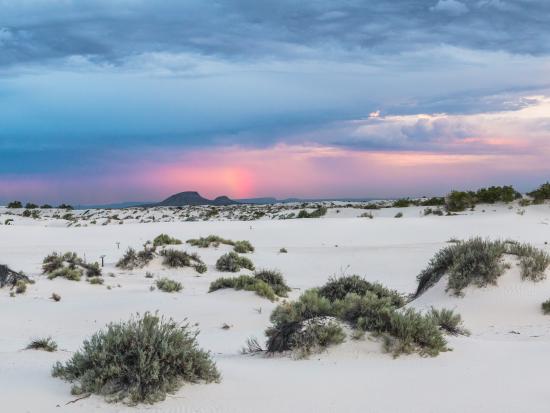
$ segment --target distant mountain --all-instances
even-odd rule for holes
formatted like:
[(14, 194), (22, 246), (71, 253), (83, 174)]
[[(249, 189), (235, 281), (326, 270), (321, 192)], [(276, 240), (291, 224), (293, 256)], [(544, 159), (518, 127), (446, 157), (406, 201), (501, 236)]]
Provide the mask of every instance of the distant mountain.
[(173, 195), (158, 203), (149, 206), (185, 206), (189, 205), (193, 206), (200, 205), (209, 205), (222, 206), (229, 205), (238, 204), (239, 202), (232, 200), (226, 196), (220, 196), (212, 200), (207, 199), (202, 197), (198, 192), (194, 191), (188, 191), (179, 193)]

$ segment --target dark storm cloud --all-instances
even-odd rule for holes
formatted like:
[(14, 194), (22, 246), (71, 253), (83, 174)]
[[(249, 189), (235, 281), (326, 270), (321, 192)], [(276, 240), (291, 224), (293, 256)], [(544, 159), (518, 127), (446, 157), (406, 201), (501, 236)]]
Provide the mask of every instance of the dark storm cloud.
[(444, 44), (478, 50), (501, 50), (513, 53), (540, 55), (550, 53), (550, 2), (534, 0), (414, 0), (370, 1), (341, 0), (300, 2), (287, 0), (268, 2), (249, 0), (207, 1), (150, 1), (96, 0), (50, 1), (37, 0), (24, 2), (0, 1), (0, 65), (43, 61), (77, 55), (85, 55), (97, 60), (117, 64), (131, 56), (152, 52), (190, 52), (230, 59), (270, 57), (289, 58), (343, 51), (360, 60), (367, 60), (371, 54), (389, 54)]

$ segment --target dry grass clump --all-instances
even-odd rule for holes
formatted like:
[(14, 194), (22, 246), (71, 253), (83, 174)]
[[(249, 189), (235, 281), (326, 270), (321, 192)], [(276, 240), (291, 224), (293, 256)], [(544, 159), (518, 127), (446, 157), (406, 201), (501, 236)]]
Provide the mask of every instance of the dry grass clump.
[(189, 244), (201, 248), (208, 248), (212, 245), (217, 248), (221, 244), (234, 246), (234, 241), (220, 237), (216, 235), (210, 235), (206, 237), (201, 237), (197, 239), (190, 239), (186, 241)]
[(178, 245), (182, 243), (182, 241), (178, 239), (169, 236), (169, 235), (165, 234), (161, 234), (154, 238), (153, 242), (153, 246), (155, 247), (167, 245)]
[(204, 263), (196, 253), (189, 253), (182, 251), (171, 249), (166, 249), (161, 251), (160, 255), (163, 257), (163, 265), (173, 268), (188, 267), (193, 267), (197, 272), (202, 273), (206, 272), (207, 268)]
[(463, 324), (461, 316), (448, 309), (443, 309), (439, 310), (432, 308), (429, 314), (434, 320), (436, 324), (448, 334), (456, 336), (457, 335), (469, 335), (469, 331), (463, 327)]
[(49, 279), (60, 277), (75, 281), (79, 281), (84, 274), (87, 277), (101, 277), (101, 269), (98, 262), (91, 263), (87, 263), (74, 252), (68, 252), (61, 254), (54, 252), (44, 258), (42, 265), (43, 273), (47, 275)]
[(136, 252), (136, 250), (131, 247), (128, 248), (123, 256), (116, 264), (116, 267), (126, 270), (132, 270), (138, 268), (142, 268), (152, 261), (155, 256), (155, 248), (149, 248), (145, 246), (142, 251)]
[(156, 281), (156, 285), (158, 289), (164, 292), (172, 293), (173, 292), (178, 292), (182, 290), (183, 289), (183, 285), (181, 283), (170, 279), (165, 277)]
[(252, 271), (254, 270), (254, 264), (248, 258), (239, 256), (237, 253), (233, 251), (223, 255), (217, 260), (216, 264), (216, 268), (218, 271), (229, 272), (238, 272), (243, 268), (248, 269)]
[(417, 278), (419, 283), (415, 296), (417, 297), (434, 285), (447, 273), (449, 277), (446, 291), (451, 291), (456, 295), (460, 295), (463, 289), (472, 284), (481, 287), (491, 284), (495, 285), (499, 276), (508, 268), (503, 259), (504, 253), (518, 256), (522, 278), (537, 281), (545, 277), (544, 271), (550, 264), (550, 256), (545, 252), (527, 244), (521, 244), (514, 241), (491, 241), (477, 237), (453, 244), (438, 251), (430, 261), (427, 268), (422, 271)]
[(238, 253), (245, 253), (254, 252), (255, 249), (249, 241), (243, 240), (241, 241), (235, 241), (233, 250)]
[(143, 317), (136, 316), (124, 323), (112, 323), (84, 342), (82, 347), (66, 364), (58, 363), (53, 368), (52, 375), (76, 384), (72, 390), (73, 394), (93, 393), (103, 395), (110, 401), (122, 401), (128, 404), (153, 403), (165, 399), (167, 393), (174, 393), (186, 382), (194, 383), (219, 381), (220, 375), (209, 353), (199, 348), (196, 339), (198, 332), (191, 331), (188, 324), (179, 324), (171, 319), (167, 320), (146, 312)]
[(41, 350), (49, 352), (53, 352), (57, 350), (58, 346), (56, 342), (50, 337), (45, 338), (35, 339), (34, 339), (27, 345), (26, 349)]

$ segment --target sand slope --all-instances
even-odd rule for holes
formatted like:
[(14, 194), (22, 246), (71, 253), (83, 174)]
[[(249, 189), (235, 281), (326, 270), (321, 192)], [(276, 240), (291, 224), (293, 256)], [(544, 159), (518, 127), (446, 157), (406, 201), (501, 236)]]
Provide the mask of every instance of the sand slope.
[[(220, 275), (214, 268), (215, 260), (230, 247), (224, 246), (214, 249), (179, 248), (198, 252), (209, 267), (207, 273), (199, 277), (192, 269), (168, 270), (155, 263), (148, 268), (131, 272), (119, 272), (113, 265), (127, 246), (138, 247), (162, 232), (183, 239), (214, 234), (233, 239), (249, 239), (257, 249), (250, 257), (258, 267), (281, 269), (293, 289), (291, 296), (295, 297), (304, 289), (320, 285), (333, 275), (357, 273), (409, 294), (416, 289), (416, 276), (433, 254), (451, 237), (464, 238), (476, 235), (528, 241), (548, 251), (550, 210), (548, 205), (529, 207), (523, 216), (499, 206), (456, 217), (422, 217), (416, 208), (403, 209), (405, 218), (393, 219), (396, 211), (384, 210), (372, 220), (341, 215), (319, 219), (274, 221), (175, 222), (97, 226), (69, 228), (39, 224), (0, 226), (0, 261), (15, 269), (22, 269), (38, 281), (23, 295), (11, 299), (7, 290), (0, 290), (0, 386), (4, 408), (11, 412), (107, 411), (226, 412), (354, 411), (385, 412), (546, 412), (550, 403), (546, 374), (550, 359), (550, 318), (540, 314), (540, 303), (550, 297), (550, 280), (538, 283), (522, 282), (515, 266), (500, 279), (498, 286), (479, 290), (468, 288), (463, 299), (446, 294), (442, 282), (411, 305), (425, 310), (431, 306), (453, 308), (460, 312), (473, 335), (448, 339), (454, 350), (433, 358), (410, 356), (395, 359), (381, 352), (379, 344), (369, 340), (347, 343), (304, 361), (278, 357), (240, 356), (239, 350), (249, 336), (262, 337), (275, 304), (247, 292), (223, 291), (207, 294), (209, 283)], [(70, 385), (49, 376), (53, 362), (69, 358), (84, 339), (110, 321), (124, 320), (137, 311), (154, 311), (199, 325), (201, 346), (212, 351), (224, 378), (221, 384), (184, 386), (178, 393), (158, 405), (129, 408), (119, 404), (109, 405), (96, 396), (68, 405)], [(106, 254), (105, 286), (96, 286), (63, 280), (50, 281), (39, 274), (42, 257), (53, 251), (75, 251), (92, 261)], [(180, 280), (186, 288), (179, 294), (169, 294), (148, 290), (153, 281), (144, 277), (146, 271)], [(60, 351), (53, 353), (22, 350), (31, 338), (50, 335), (59, 343)], [(54, 290), (63, 297), (59, 304), (47, 299)], [(287, 247), (289, 254), (278, 254), (280, 247)], [(233, 326), (228, 331), (220, 328), (224, 322)]]

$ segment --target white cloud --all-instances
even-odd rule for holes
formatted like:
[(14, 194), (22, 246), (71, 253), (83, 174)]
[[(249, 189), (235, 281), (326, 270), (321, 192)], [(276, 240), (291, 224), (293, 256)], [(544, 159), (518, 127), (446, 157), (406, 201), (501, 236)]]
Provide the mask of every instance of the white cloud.
[(467, 6), (463, 3), (457, 0), (439, 0), (437, 4), (430, 9), (434, 11), (444, 12), (452, 15), (457, 16), (467, 13), (469, 10)]

